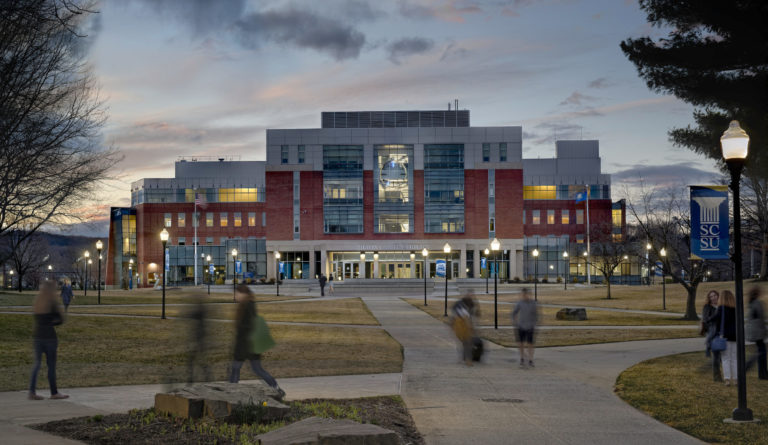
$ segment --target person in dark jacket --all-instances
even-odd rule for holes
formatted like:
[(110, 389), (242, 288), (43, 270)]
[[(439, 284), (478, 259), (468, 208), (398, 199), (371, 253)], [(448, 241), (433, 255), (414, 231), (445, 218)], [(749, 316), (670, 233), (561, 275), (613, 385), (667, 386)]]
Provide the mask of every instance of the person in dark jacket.
[(722, 299), (721, 305), (717, 309), (711, 320), (716, 325), (717, 335), (721, 335), (727, 339), (727, 348), (722, 354), (722, 360), (723, 376), (726, 386), (731, 385), (737, 377), (736, 370), (736, 320), (735, 297), (729, 290), (724, 290), (721, 295)]
[(319, 279), (318, 279), (321, 292), (321, 296), (324, 296), (324, 289), (327, 281), (327, 277), (325, 275), (321, 273)]
[(57, 299), (55, 282), (51, 281), (45, 281), (41, 284), (40, 291), (34, 300), (33, 311), (35, 320), (34, 335), (34, 363), (31, 376), (28, 395), (29, 400), (43, 400), (42, 396), (36, 394), (36, 387), (37, 375), (41, 367), (42, 354), (46, 355), (51, 399), (65, 399), (70, 396), (58, 392), (56, 381), (56, 360), (58, 341), (54, 326), (62, 324), (63, 320)]
[(62, 285), (61, 292), (61, 297), (65, 310), (65, 312), (68, 311), (68, 307), (74, 298), (72, 289), (71, 284), (68, 280), (65, 280)]
[(240, 371), (244, 361), (249, 360), (253, 371), (260, 377), (270, 386), (278, 391), (282, 397), (286, 394), (279, 386), (274, 378), (262, 367), (260, 362), (261, 356), (253, 352), (251, 341), (252, 331), (256, 317), (256, 307), (252, 293), (247, 285), (242, 284), (237, 286), (236, 291), (236, 298), (238, 302), (238, 306), (236, 312), (235, 324), (236, 334), (234, 352), (234, 359), (231, 366), (229, 382), (234, 383), (238, 383), (240, 378)]
[(755, 342), (757, 352), (747, 361), (746, 366), (747, 370), (756, 363), (758, 364), (758, 378), (764, 380), (768, 379), (768, 363), (767, 363), (765, 339), (766, 333), (764, 306), (760, 298), (761, 294), (759, 287), (754, 287), (749, 292), (749, 307), (747, 319), (746, 340)]
[[(705, 342), (705, 353), (706, 357), (710, 357), (711, 353), (711, 343), (716, 334), (716, 328), (714, 322), (711, 320), (716, 311), (718, 305), (719, 295), (718, 291), (712, 290), (707, 295), (707, 299), (702, 309), (701, 321), (702, 319), (701, 335), (706, 335)], [(720, 361), (719, 352), (716, 360)]]

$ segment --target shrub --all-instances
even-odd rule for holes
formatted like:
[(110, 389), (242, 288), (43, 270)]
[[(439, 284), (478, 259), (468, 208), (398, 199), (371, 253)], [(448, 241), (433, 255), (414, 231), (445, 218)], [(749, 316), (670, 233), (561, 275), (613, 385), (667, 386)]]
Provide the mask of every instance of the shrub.
[(517, 276), (516, 275), (513, 279), (513, 282), (516, 283), (520, 283), (521, 279)]
[(562, 277), (558, 276), (556, 280), (557, 283), (562, 283), (563, 281)]
[(549, 278), (545, 277), (541, 280), (541, 283), (548, 283), (548, 279)]

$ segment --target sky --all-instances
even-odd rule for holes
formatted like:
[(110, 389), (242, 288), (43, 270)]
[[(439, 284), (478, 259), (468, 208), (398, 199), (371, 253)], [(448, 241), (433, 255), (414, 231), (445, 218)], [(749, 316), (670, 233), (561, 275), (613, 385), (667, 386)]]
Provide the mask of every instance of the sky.
[(651, 92), (618, 47), (623, 39), (642, 36), (663, 37), (666, 30), (651, 27), (635, 0), (309, 0), (103, 0), (87, 27), (88, 61), (98, 82), (110, 117), (103, 131), (104, 143), (119, 149), (124, 159), (113, 168), (114, 179), (105, 185), (95, 204), (102, 217), (73, 230), (107, 235), (109, 206), (130, 206), (130, 182), (146, 177), (173, 177), (173, 162), (181, 156), (236, 156), (243, 160), (265, 160), (266, 128), (319, 128), (321, 111), (444, 109), (457, 98), (461, 109), (470, 109), (472, 126), (522, 126), (524, 158), (553, 157), (555, 139), (599, 139), (603, 172), (612, 174), (614, 201), (639, 184), (674, 186), (712, 182), (719, 178), (714, 162), (685, 149), (671, 146), (667, 131), (692, 124), (692, 107), (671, 96)]

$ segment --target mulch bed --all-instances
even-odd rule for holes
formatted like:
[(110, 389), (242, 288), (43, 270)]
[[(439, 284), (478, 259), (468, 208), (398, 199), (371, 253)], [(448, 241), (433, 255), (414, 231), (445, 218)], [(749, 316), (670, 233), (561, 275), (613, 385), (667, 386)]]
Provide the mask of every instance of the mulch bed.
[[(154, 409), (144, 409), (122, 414), (75, 418), (35, 425), (33, 428), (67, 438), (93, 444), (161, 444), (166, 445), (204, 443), (231, 444), (243, 444), (256, 443), (255, 436), (264, 432), (259, 424), (248, 424), (228, 423), (222, 420), (206, 419), (190, 420), (155, 414)], [(370, 423), (393, 431), (399, 435), (403, 444), (423, 445), (424, 441), (401, 399), (396, 397), (373, 397), (353, 399), (309, 399), (290, 403), (291, 410), (284, 423), (288, 424), (311, 416), (304, 407), (306, 404), (321, 403), (328, 403), (338, 407), (338, 412), (354, 410), (363, 423)], [(329, 414), (328, 417), (345, 417), (342, 415)]]

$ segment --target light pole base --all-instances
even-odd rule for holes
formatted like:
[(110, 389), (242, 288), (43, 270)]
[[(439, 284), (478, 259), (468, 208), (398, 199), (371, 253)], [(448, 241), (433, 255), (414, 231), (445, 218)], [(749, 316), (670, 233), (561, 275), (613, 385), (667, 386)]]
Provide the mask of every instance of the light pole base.
[(741, 409), (736, 407), (732, 412), (732, 418), (723, 419), (725, 423), (742, 423), (746, 422), (753, 423), (759, 422), (759, 419), (754, 419), (752, 410), (748, 408)]

